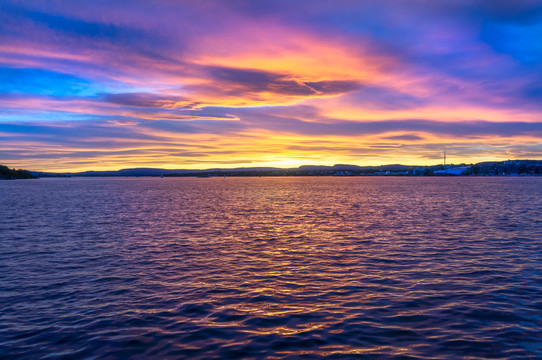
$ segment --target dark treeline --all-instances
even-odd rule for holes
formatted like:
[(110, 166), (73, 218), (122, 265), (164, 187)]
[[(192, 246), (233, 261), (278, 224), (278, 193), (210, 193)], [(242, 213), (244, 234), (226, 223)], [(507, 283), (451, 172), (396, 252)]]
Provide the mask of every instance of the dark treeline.
[(26, 179), (37, 178), (28, 171), (19, 169), (20, 170), (10, 169), (6, 166), (2, 165), (0, 165), (0, 179)]

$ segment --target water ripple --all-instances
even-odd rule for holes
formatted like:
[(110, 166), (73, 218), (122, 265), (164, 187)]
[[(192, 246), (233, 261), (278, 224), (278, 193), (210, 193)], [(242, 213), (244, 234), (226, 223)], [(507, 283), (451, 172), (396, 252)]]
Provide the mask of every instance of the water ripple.
[(542, 357), (542, 266), (542, 178), (230, 178), (192, 179), (116, 178), (76, 179), (0, 182), (0, 356), (12, 359), (132, 358), (205, 359), (462, 359), (533, 359)]

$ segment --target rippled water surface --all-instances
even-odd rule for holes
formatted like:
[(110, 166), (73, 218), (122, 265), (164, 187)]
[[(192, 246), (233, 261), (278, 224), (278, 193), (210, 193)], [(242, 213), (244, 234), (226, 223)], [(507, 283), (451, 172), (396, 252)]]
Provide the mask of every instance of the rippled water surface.
[(542, 359), (542, 178), (307, 178), (82, 178), (0, 181), (0, 357), (12, 359), (147, 359), (356, 359)]

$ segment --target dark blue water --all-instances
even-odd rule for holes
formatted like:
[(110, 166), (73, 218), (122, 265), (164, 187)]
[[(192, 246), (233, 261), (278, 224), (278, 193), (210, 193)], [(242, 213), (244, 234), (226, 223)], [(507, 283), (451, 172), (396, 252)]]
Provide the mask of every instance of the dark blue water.
[(197, 179), (117, 178), (16, 180), (0, 182), (0, 357), (8, 359), (322, 359), (542, 359), (542, 178), (321, 178), (224, 178)]

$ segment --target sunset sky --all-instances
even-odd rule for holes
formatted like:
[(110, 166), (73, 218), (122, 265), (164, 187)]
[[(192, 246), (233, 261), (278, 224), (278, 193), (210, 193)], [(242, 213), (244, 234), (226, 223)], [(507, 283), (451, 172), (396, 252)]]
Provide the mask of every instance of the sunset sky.
[(321, 165), (439, 164), (445, 149), (450, 162), (469, 163), (490, 160), (542, 158), (542, 1), (534, 0), (497, 1), (367, 0), (258, 0), (184, 1), (162, 0), (23, 1), (4, 0), (0, 1), (0, 164), (32, 170), (51, 171), (109, 170), (138, 167), (191, 168)]

